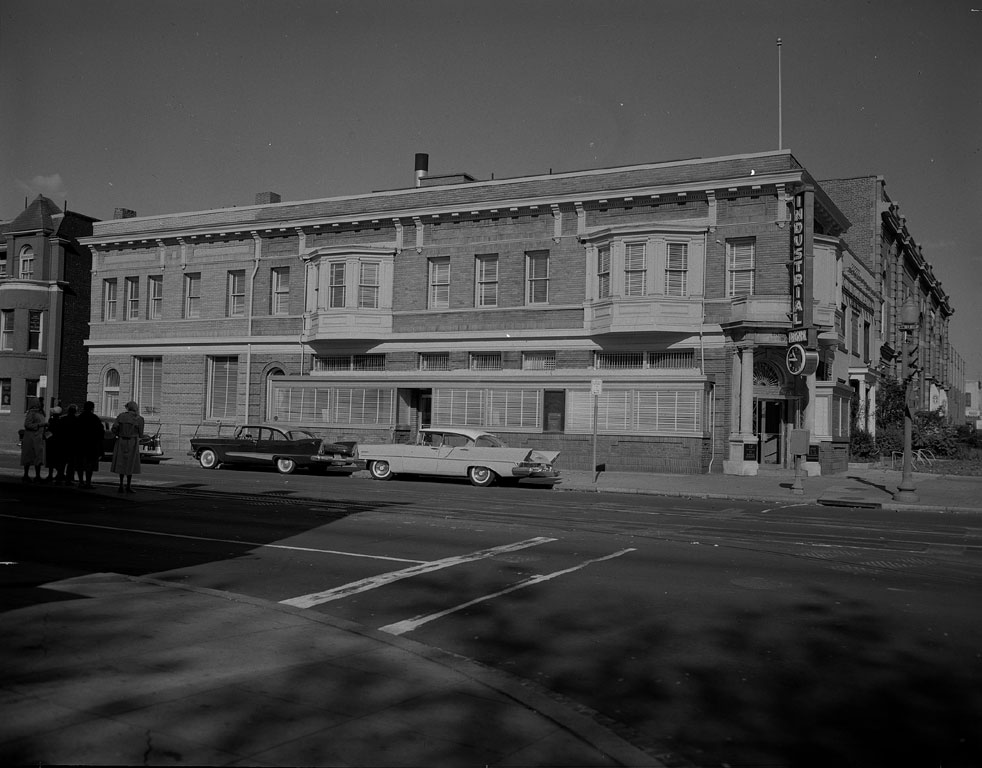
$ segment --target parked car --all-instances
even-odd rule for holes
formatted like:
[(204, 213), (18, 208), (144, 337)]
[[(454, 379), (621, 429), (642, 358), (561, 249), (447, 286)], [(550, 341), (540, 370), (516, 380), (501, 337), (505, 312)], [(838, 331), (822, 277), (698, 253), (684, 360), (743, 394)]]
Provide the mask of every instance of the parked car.
[[(140, 442), (140, 452), (141, 462), (148, 463), (156, 463), (166, 458), (163, 451), (160, 438), (160, 425), (145, 424), (145, 433)], [(103, 453), (102, 460), (110, 460), (112, 456), (116, 438), (112, 431), (112, 426), (115, 421), (115, 417), (103, 416), (101, 420), (104, 428), (103, 443)]]
[(309, 430), (285, 428), (267, 425), (250, 424), (238, 426), (232, 434), (201, 435), (195, 434), (191, 439), (191, 454), (205, 469), (216, 469), (225, 464), (264, 465), (273, 465), (280, 473), (289, 474), (299, 467), (320, 473), (331, 467), (356, 467), (356, 442), (327, 442)]
[(558, 481), (560, 472), (552, 466), (560, 452), (521, 448), (510, 448), (498, 436), (480, 429), (449, 427), (430, 427), (419, 430), (415, 442), (377, 445), (363, 444), (358, 445), (358, 458), (364, 461), (373, 478), (380, 480), (388, 480), (398, 473), (467, 477), (474, 486), (489, 486), (499, 480), (516, 481), (524, 478)]

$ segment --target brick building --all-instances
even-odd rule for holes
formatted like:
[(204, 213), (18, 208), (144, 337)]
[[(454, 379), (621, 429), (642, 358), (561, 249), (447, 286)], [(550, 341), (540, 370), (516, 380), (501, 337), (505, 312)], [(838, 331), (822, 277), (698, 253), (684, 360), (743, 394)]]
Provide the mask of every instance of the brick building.
[(965, 406), (965, 363), (949, 341), (949, 326), (954, 309), (931, 265), (909, 231), (906, 217), (900, 213), (900, 206), (887, 195), (883, 178), (875, 175), (820, 182), (852, 222), (844, 240), (863, 265), (875, 275), (875, 291), (882, 300), (872, 313), (860, 302), (848, 297), (842, 308), (843, 321), (848, 325), (844, 337), (855, 339), (857, 327), (872, 324), (874, 333), (881, 339), (882, 358), (879, 365), (851, 366), (849, 376), (864, 403), (868, 398), (867, 383), (874, 389), (879, 374), (900, 379), (903, 333), (900, 327), (900, 310), (908, 296), (913, 296), (920, 310), (921, 322), (916, 335), (918, 369), (912, 381), (916, 401), (921, 410), (943, 410), (951, 423), (960, 424)]
[[(84, 243), (94, 251), (88, 392), (108, 414), (132, 396), (150, 421), (159, 420), (168, 452), (185, 452), (194, 429), (257, 419), (310, 427), (330, 437), (382, 442), (406, 437), (424, 423), (485, 425), (513, 444), (559, 449), (561, 467), (588, 468), (594, 452), (607, 469), (750, 474), (790, 466), (789, 430), (806, 427), (810, 431), (809, 472), (831, 472), (846, 468), (852, 370), (858, 362), (875, 365), (879, 347), (872, 322), (853, 344), (841, 319), (844, 295), (855, 297), (867, 318), (878, 311), (875, 273), (840, 238), (851, 222), (788, 150), (486, 181), (460, 175), (418, 178), (416, 187), (285, 204), (266, 192), (251, 206), (99, 222)], [(786, 363), (788, 332), (796, 323), (806, 336), (811, 366), (805, 375), (791, 376)], [(795, 237), (806, 301), (792, 302)]]
[(89, 298), (91, 257), (88, 248), (79, 243), (79, 238), (92, 234), (93, 218), (60, 208), (48, 198), (38, 194), (15, 219), (0, 226), (0, 433), (9, 437), (22, 427), (28, 398), (38, 395), (50, 406), (59, 401), (81, 403), (86, 399), (88, 366), (86, 341), (90, 313)]

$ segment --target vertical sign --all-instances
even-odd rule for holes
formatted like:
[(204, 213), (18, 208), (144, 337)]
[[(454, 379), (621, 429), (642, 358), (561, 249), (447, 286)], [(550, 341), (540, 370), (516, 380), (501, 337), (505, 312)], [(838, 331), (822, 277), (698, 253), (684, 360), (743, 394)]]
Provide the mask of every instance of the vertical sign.
[(817, 340), (812, 330), (813, 316), (813, 291), (812, 280), (813, 258), (813, 216), (814, 192), (808, 188), (794, 194), (792, 198), (791, 237), (790, 249), (791, 261), (791, 329), (806, 329), (810, 348), (814, 348)]

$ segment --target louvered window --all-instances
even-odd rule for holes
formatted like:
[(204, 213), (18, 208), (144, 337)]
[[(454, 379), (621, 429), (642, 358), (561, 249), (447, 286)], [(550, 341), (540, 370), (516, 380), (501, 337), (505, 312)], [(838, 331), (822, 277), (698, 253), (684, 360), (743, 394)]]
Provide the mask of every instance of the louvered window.
[(727, 241), (728, 277), (728, 296), (752, 295), (754, 291), (755, 273), (755, 248), (756, 244), (754, 238), (743, 238)]
[(485, 392), (481, 389), (434, 389), (432, 399), (432, 423), (443, 426), (485, 426)]
[[(685, 389), (628, 389), (624, 390), (606, 389), (597, 397), (597, 431), (606, 434), (700, 434), (702, 429), (703, 394), (701, 388)], [(593, 429), (594, 398), (589, 391), (568, 391), (565, 431), (569, 433), (589, 434)]]
[(642, 296), (646, 294), (646, 245), (642, 243), (627, 243), (625, 247), (625, 296)]
[(336, 393), (335, 422), (345, 424), (360, 424), (371, 425), (388, 424), (392, 422), (394, 390), (390, 389), (360, 388), (337, 388)]
[(358, 303), (359, 308), (365, 308), (374, 309), (379, 307), (379, 288), (380, 264), (377, 262), (362, 262), (360, 266), (359, 298)]
[(529, 428), (536, 429), (540, 426), (541, 403), (541, 391), (533, 389), (490, 389), (488, 393), (489, 428), (494, 429), (507, 428)]
[(611, 246), (602, 246), (598, 248), (597, 256), (598, 260), (597, 273), (598, 283), (598, 298), (602, 299), (610, 297)]
[(688, 251), (688, 243), (668, 243), (665, 282), (665, 295), (670, 296), (687, 296)]
[(211, 357), (208, 400), (208, 418), (220, 420), (234, 420), (237, 416), (238, 357), (233, 356)]

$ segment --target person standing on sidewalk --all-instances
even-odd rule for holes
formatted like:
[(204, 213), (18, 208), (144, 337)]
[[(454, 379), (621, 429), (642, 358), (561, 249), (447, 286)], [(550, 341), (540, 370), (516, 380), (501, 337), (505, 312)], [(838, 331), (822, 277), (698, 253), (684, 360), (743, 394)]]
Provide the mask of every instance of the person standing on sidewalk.
[(100, 460), (103, 454), (103, 446), (105, 431), (102, 421), (95, 413), (95, 404), (91, 401), (85, 401), (82, 412), (77, 418), (73, 450), (75, 454), (75, 466), (79, 481), (79, 488), (92, 489), (92, 474), (98, 470)]
[(77, 458), (77, 427), (78, 407), (74, 404), (69, 404), (66, 409), (61, 421), (61, 441), (62, 459), (64, 463), (64, 474), (62, 482), (67, 486), (74, 486)]
[(60, 483), (63, 479), (65, 463), (64, 452), (64, 436), (62, 431), (63, 423), (62, 408), (56, 405), (51, 408), (46, 432), (45, 447), (45, 463), (47, 467), (47, 473), (46, 482)]
[(29, 472), (30, 466), (34, 467), (34, 482), (41, 482), (41, 466), (45, 460), (45, 432), (47, 424), (40, 400), (36, 396), (28, 399), (28, 407), (24, 423), (24, 433), (21, 445), (21, 462), (24, 472), (22, 480), (26, 483), (30, 481)]
[(139, 445), (144, 431), (144, 419), (139, 413), (139, 405), (134, 401), (129, 401), (125, 406), (126, 410), (118, 415), (111, 429), (117, 438), (114, 446), (111, 471), (119, 475), (119, 481), (118, 492), (124, 492), (124, 476), (125, 478), (125, 492), (134, 493), (131, 484), (133, 474), (139, 474), (141, 470)]

